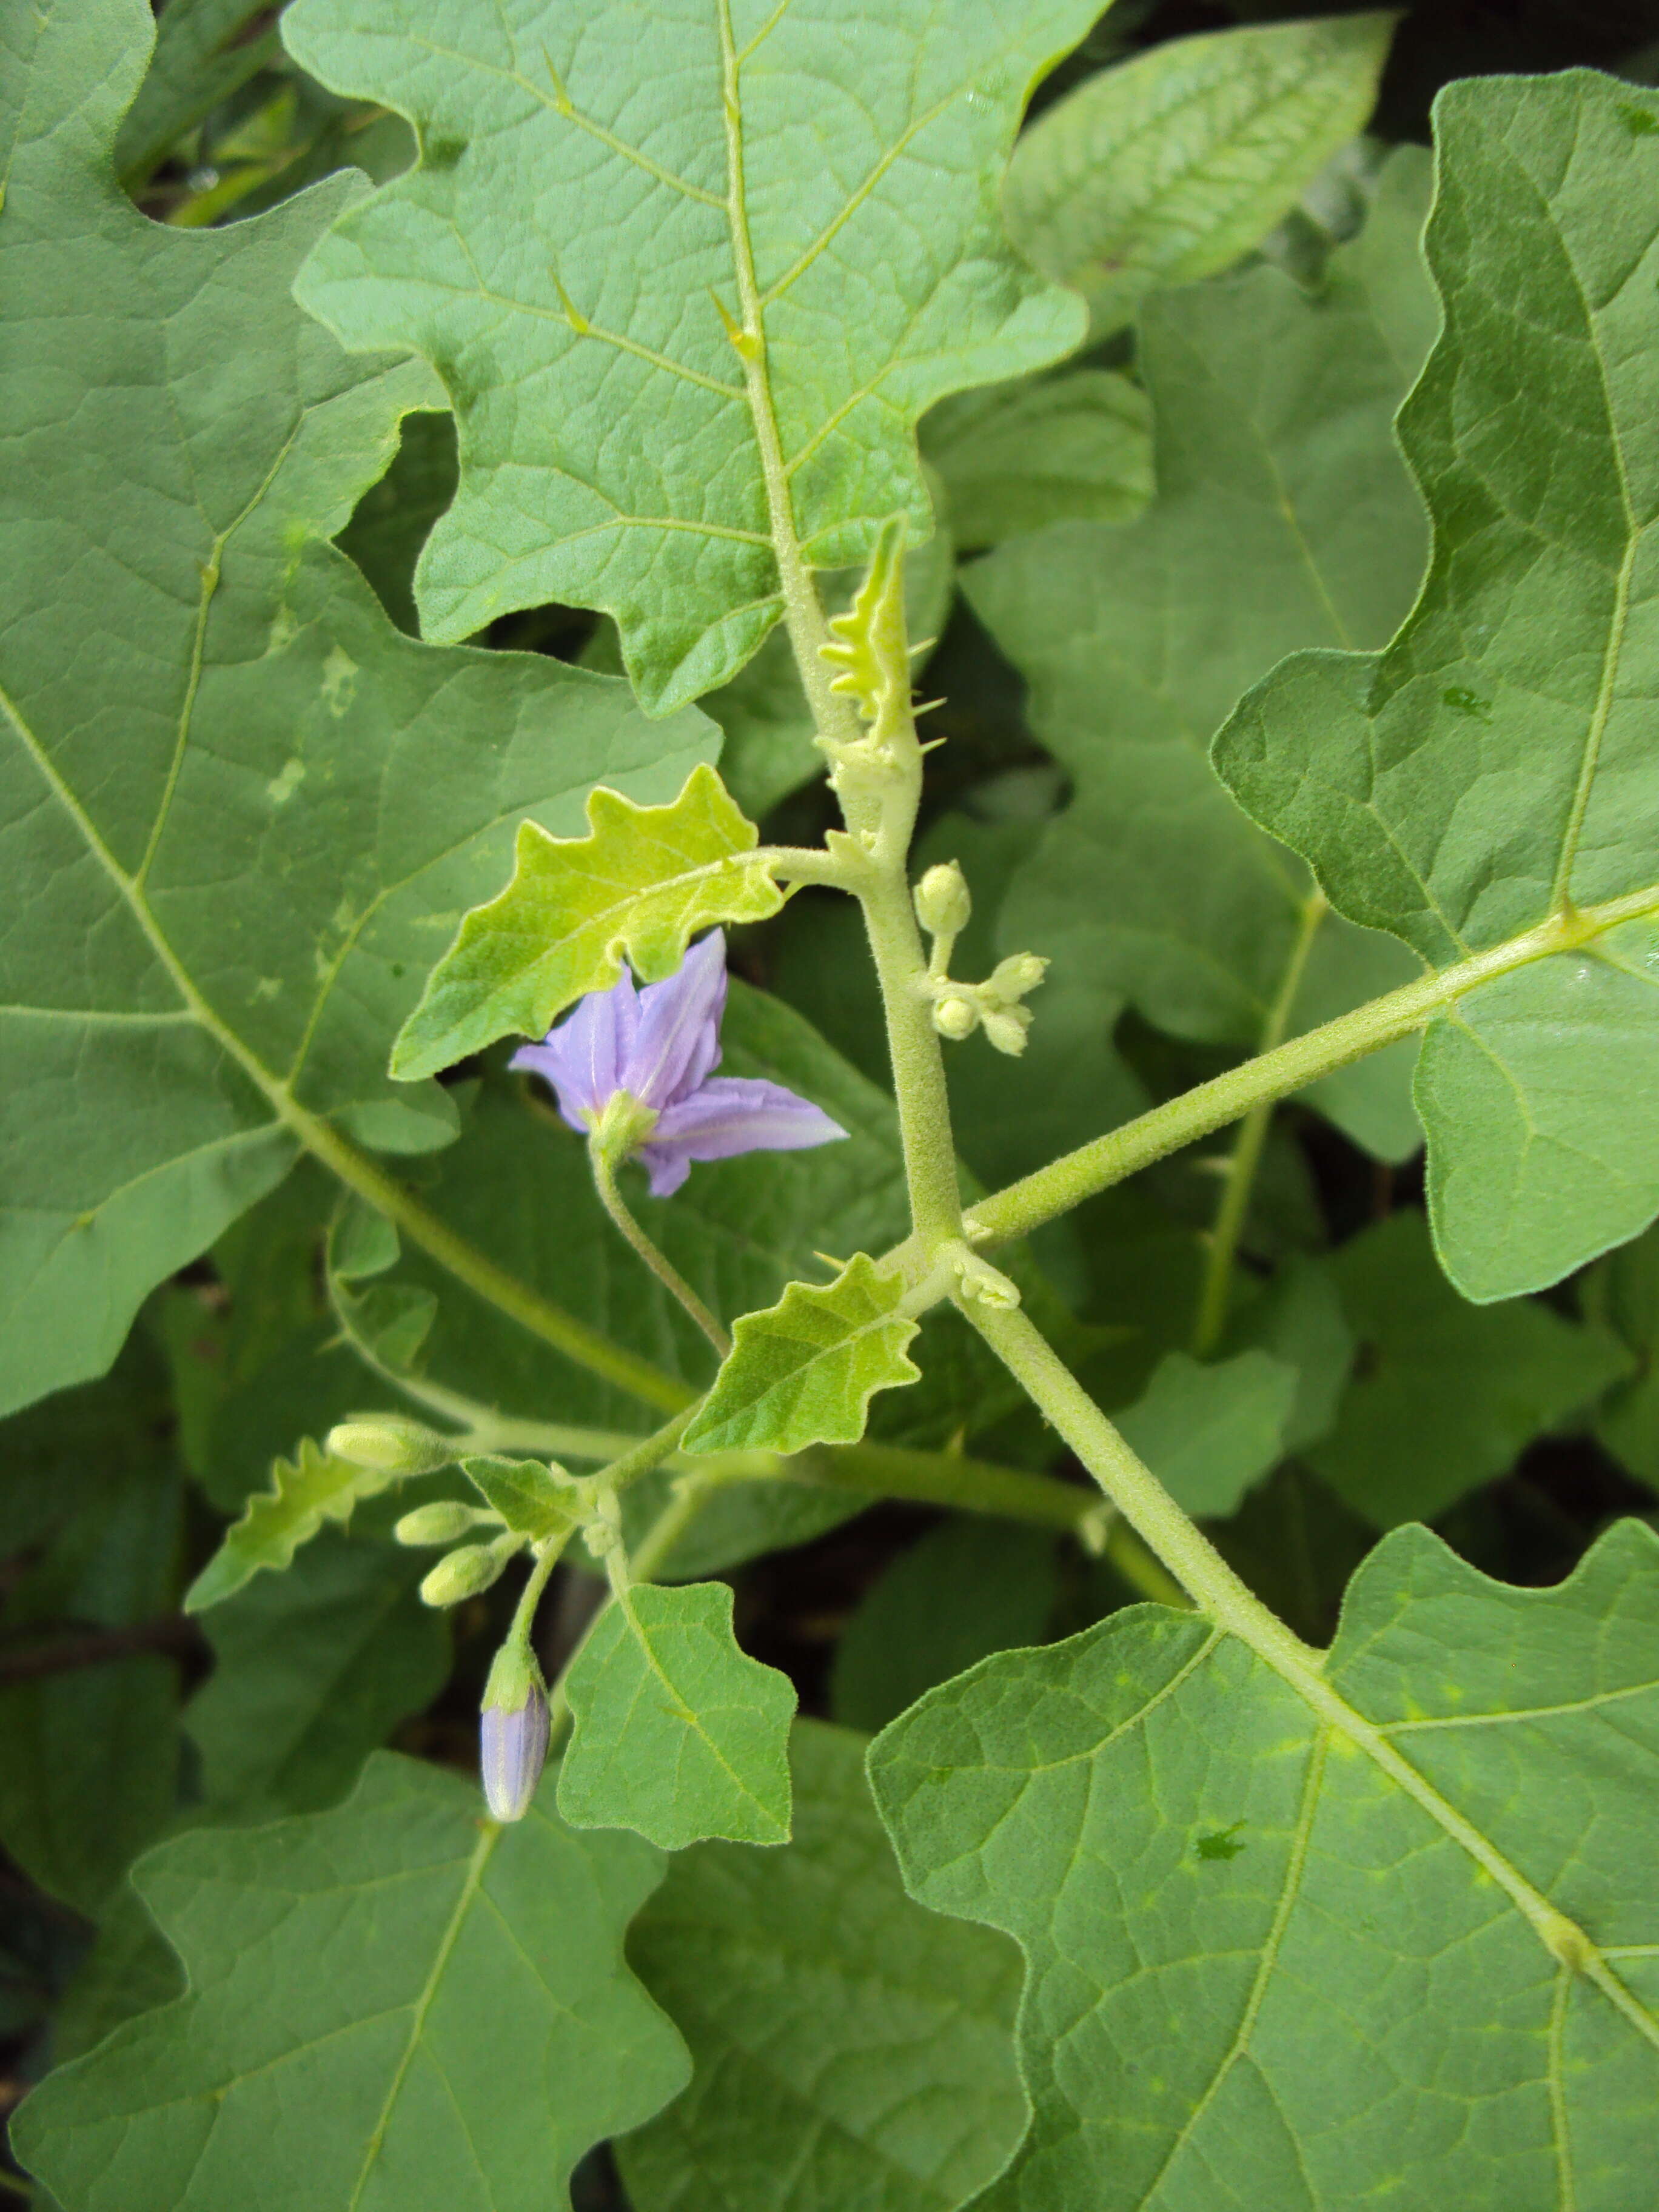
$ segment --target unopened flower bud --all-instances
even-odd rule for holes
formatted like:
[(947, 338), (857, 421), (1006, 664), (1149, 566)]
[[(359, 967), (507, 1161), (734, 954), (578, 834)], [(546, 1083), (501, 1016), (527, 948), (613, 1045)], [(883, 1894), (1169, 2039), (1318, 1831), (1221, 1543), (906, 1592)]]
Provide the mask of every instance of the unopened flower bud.
[(408, 1547), (453, 1544), (483, 1522), (494, 1521), (495, 1516), (456, 1501), (437, 1501), (413, 1510), (396, 1523), (392, 1533), (397, 1542)]
[(1027, 952), (1008, 957), (1000, 963), (982, 988), (988, 999), (1008, 1005), (1016, 1003), (1042, 982), (1048, 963), (1047, 959)]
[(967, 881), (955, 860), (927, 868), (915, 888), (914, 897), (916, 916), (922, 928), (932, 934), (957, 935), (968, 926), (971, 914), (971, 901)]
[(1031, 1020), (1030, 1012), (1022, 1006), (986, 1008), (982, 1014), (982, 1024), (988, 1041), (998, 1050), (1011, 1056), (1018, 1056), (1024, 1051)]
[(420, 1596), (427, 1606), (440, 1608), (454, 1606), (489, 1589), (497, 1579), (518, 1544), (514, 1540), (466, 1545), (450, 1552), (429, 1571), (420, 1585)]
[(532, 1802), (544, 1765), (550, 1738), (550, 1711), (540, 1686), (532, 1680), (526, 1686), (523, 1701), (512, 1710), (486, 1702), (480, 1719), (480, 1767), (488, 1811), (499, 1822), (514, 1822), (522, 1818)]
[(979, 1020), (979, 1010), (971, 1000), (963, 996), (952, 995), (936, 1001), (933, 1010), (934, 1027), (945, 1036), (957, 1041), (964, 1039), (973, 1031)]
[(413, 1477), (437, 1472), (452, 1462), (455, 1455), (453, 1442), (414, 1420), (393, 1415), (345, 1422), (331, 1430), (325, 1443), (330, 1455), (349, 1464), (394, 1477)]

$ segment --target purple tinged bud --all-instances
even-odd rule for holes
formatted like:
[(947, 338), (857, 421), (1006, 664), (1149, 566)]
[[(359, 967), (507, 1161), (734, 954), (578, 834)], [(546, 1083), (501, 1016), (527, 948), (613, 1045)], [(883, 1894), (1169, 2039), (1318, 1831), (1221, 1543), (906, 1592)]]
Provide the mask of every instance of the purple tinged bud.
[(530, 1807), (543, 1771), (550, 1740), (550, 1713), (545, 1698), (538, 1685), (527, 1684), (525, 1702), (513, 1711), (487, 1705), (480, 1716), (480, 1762), (484, 1796), (490, 1816), (505, 1824), (520, 1820)]

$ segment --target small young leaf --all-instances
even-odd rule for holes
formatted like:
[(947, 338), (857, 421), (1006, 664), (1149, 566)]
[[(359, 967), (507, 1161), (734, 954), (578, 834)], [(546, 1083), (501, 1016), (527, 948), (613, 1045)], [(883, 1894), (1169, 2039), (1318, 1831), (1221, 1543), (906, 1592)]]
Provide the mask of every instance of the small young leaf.
[(1285, 1433), (1297, 1392), (1296, 1368), (1264, 1351), (1252, 1349), (1215, 1364), (1200, 1363), (1182, 1352), (1170, 1352), (1161, 1361), (1141, 1399), (1114, 1419), (1126, 1438), (1185, 1510), (1196, 1516), (1224, 1516), (1236, 1510), (1248, 1490), (1276, 1464), (1283, 1451)]
[(438, 1767), (380, 1753), (351, 1799), (337, 1810), (255, 1829), (199, 1832), (165, 1845), (143, 1863), (137, 1883), (189, 1971), (189, 1995), (125, 2027), (93, 2054), (54, 2073), (13, 2122), (16, 2151), (68, 2212), (219, 2212), (256, 2197), (265, 2212), (343, 2212), (343, 2207), (562, 2203), (572, 2167), (596, 2141), (641, 2123), (681, 2090), (689, 2071), (684, 2045), (623, 1963), (627, 1923), (661, 1878), (663, 1860), (635, 1838), (573, 1835), (543, 1802), (511, 1828), (480, 1820), (475, 1785)]
[(557, 1784), (560, 1814), (574, 1827), (628, 1827), (670, 1850), (712, 1837), (763, 1845), (783, 1843), (791, 1832), (787, 1744), (796, 1693), (786, 1677), (742, 1653), (732, 1635), (732, 1591), (723, 1583), (669, 1587), (638, 1584), (611, 1605), (595, 1625), (565, 1682), (574, 1728)]
[(490, 1507), (501, 1515), (507, 1528), (536, 1542), (568, 1532), (580, 1516), (574, 1492), (555, 1479), (545, 1463), (489, 1455), (469, 1458), (462, 1462), (463, 1471)]
[(1353, 1579), (1335, 1646), (1303, 1691), (1207, 1620), (1132, 1607), (1067, 1643), (997, 1657), (929, 1695), (872, 1746), (871, 1777), (913, 1894), (938, 1910), (1011, 1932), (1028, 1957), (1019, 2042), (1035, 2124), (996, 2200), (1011, 2212), (1146, 2212), (1146, 2207), (1331, 2208), (1381, 2202), (1469, 2212), (1622, 2212), (1650, 2194), (1659, 2063), (1655, 1747), (1659, 1741), (1659, 1540), (1630, 1522), (1607, 1534), (1563, 1586), (1541, 1591), (1497, 1585), (1419, 1528), (1387, 1537)]
[[(945, 392), (1024, 373), (1071, 350), (1083, 333), (1079, 303), (1037, 279), (1007, 245), (996, 187), (1029, 86), (1090, 27), (1098, 1), (886, 0), (877, 36), (858, 34), (838, 0), (752, 9), (707, 0), (642, 23), (607, 0), (532, 0), (504, 23), (495, 0), (432, 0), (413, 14), (301, 0), (283, 18), (289, 51), (329, 86), (394, 106), (416, 123), (424, 161), (336, 230), (304, 275), (303, 298), (355, 349), (416, 350), (442, 377), (460, 428), (461, 489), (426, 547), (416, 586), (427, 636), (456, 641), (511, 609), (559, 601), (614, 613), (629, 675), (653, 712), (695, 697), (734, 676), (782, 612), (767, 482), (814, 566), (834, 568), (867, 556), (878, 520), (902, 510), (918, 543), (933, 527), (912, 426)], [(764, 391), (749, 391), (735, 335), (766, 369)]]
[(1532, 1298), (1476, 1308), (1460, 1297), (1437, 1265), (1423, 1216), (1403, 1211), (1349, 1241), (1329, 1262), (1348, 1321), (1361, 1346), (1359, 1360), (1331, 1431), (1304, 1454), (1309, 1463), (1364, 1518), (1382, 1529), (1414, 1519), (1432, 1519), (1465, 1493), (1505, 1472), (1532, 1440), (1589, 1407), (1632, 1367), (1631, 1356), (1608, 1330), (1571, 1322)]
[(800, 1449), (814, 1443), (855, 1442), (864, 1434), (871, 1396), (878, 1390), (914, 1382), (921, 1372), (905, 1354), (919, 1324), (896, 1313), (906, 1287), (896, 1270), (883, 1276), (869, 1256), (860, 1252), (828, 1286), (791, 1283), (777, 1304), (736, 1322), (733, 1346), (707, 1400), (682, 1442), (687, 1451), (708, 1453), (737, 1449)]
[(1421, 598), (1392, 643), (1376, 655), (1297, 653), (1247, 696), (1215, 743), (1217, 768), (1255, 818), (1310, 861), (1334, 905), (1357, 921), (1392, 932), (1439, 969), (1613, 901), (1601, 934), (1472, 988), (1427, 1029), (1415, 1093), (1430, 1137), (1429, 1201), (1441, 1261), (1466, 1297), (1488, 1302), (1543, 1286), (1644, 1227), (1659, 1206), (1658, 791), (1650, 723), (1656, 656), (1646, 615), (1654, 470), (1659, 462), (1659, 106), (1650, 91), (1576, 71), (1549, 78), (1481, 78), (1449, 88), (1436, 106), (1440, 185), (1425, 246), (1444, 306), (1445, 330), (1400, 418), (1400, 440), (1431, 513), (1435, 550)]
[(201, 1612), (227, 1599), (263, 1569), (286, 1569), (299, 1547), (318, 1534), (327, 1521), (344, 1525), (360, 1500), (380, 1494), (400, 1478), (331, 1457), (310, 1438), (302, 1439), (293, 1461), (278, 1457), (272, 1466), (269, 1489), (250, 1497), (240, 1519), (226, 1533), (216, 1553), (196, 1577), (183, 1601), (187, 1613)]
[(1366, 123), (1396, 16), (1377, 13), (1225, 31), (1168, 41), (1090, 78), (1047, 112), (1021, 141), (1011, 164), (1004, 198), (1012, 234), (1041, 270), (1085, 292), (1097, 337), (1122, 325), (1153, 286), (1182, 284), (1221, 270), (1266, 238), (1332, 155)]
[(791, 1740), (796, 1833), (786, 1847), (762, 1853), (709, 1843), (681, 1855), (629, 1935), (629, 1961), (692, 2045), (694, 2086), (659, 2118), (617, 2145), (618, 2163), (635, 2212), (951, 2212), (990, 2181), (1018, 2143), (1028, 2112), (1013, 2062), (1012, 2021), (1019, 1978), (1018, 1954), (1004, 1938), (929, 1914), (906, 1898), (863, 1776), (864, 1739), (848, 1731), (802, 1722)]
[(469, 914), (397, 1041), (392, 1070), (401, 1081), (426, 1076), (510, 1033), (542, 1037), (557, 1014), (585, 994), (614, 985), (625, 956), (641, 981), (660, 980), (677, 970), (692, 934), (716, 922), (764, 920), (783, 903), (767, 863), (752, 857), (758, 834), (730, 799), (713, 769), (700, 763), (669, 805), (644, 808), (601, 787), (587, 800), (588, 834), (581, 839), (554, 838), (528, 822), (520, 827), (513, 878), (496, 899)]

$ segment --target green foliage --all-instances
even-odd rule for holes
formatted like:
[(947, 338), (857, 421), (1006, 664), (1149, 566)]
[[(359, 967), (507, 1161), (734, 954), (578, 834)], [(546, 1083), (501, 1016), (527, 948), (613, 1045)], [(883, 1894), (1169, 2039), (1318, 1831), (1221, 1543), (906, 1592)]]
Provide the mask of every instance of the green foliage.
[[(40, 1887), (91, 1917), (103, 1909), (134, 1855), (155, 1838), (173, 1815), (179, 1780), (177, 1661), (141, 1646), (129, 1653), (106, 1651), (99, 1663), (74, 1666), (0, 1684), (0, 1844)], [(35, 1557), (15, 1559), (5, 1610), (6, 1628), (47, 1648), (99, 1632), (143, 1630), (166, 1615), (172, 1602), (182, 1504), (178, 1468), (166, 1450), (149, 1446), (141, 1431), (93, 1468), (70, 1512)], [(16, 1468), (25, 1481), (50, 1478), (50, 1462), (43, 1458)], [(33, 1416), (37, 1431), (45, 1426), (50, 1407)]]
[(905, 1353), (918, 1325), (898, 1310), (906, 1291), (902, 1277), (896, 1269), (884, 1273), (864, 1253), (858, 1253), (828, 1286), (791, 1282), (775, 1305), (738, 1320), (733, 1348), (683, 1442), (692, 1453), (757, 1448), (793, 1451), (820, 1442), (854, 1442), (864, 1434), (871, 1397), (878, 1391), (917, 1381), (920, 1371)]
[(270, 59), (276, 43), (272, 34), (245, 36), (264, 9), (263, 0), (171, 0), (160, 14), (151, 64), (116, 137), (114, 156), (123, 184), (131, 191), (141, 185), (174, 143)]
[(574, 1734), (561, 1769), (558, 1792), (560, 1814), (574, 1827), (629, 1827), (669, 1850), (715, 1836), (739, 1843), (777, 1844), (791, 1832), (787, 1747), (796, 1695), (787, 1678), (743, 1654), (732, 1634), (732, 1592), (723, 1583), (666, 1588), (645, 1583), (621, 1591), (592, 1629), (566, 1679)]
[(1247, 698), (1217, 742), (1218, 767), (1254, 817), (1310, 860), (1334, 905), (1358, 921), (1392, 931), (1437, 969), (1490, 951), (1554, 917), (1629, 917), (1588, 945), (1540, 944), (1544, 957), (1461, 998), (1429, 1026), (1415, 1095), (1431, 1139), (1430, 1202), (1441, 1260), (1464, 1295), (1487, 1301), (1541, 1286), (1644, 1226), (1659, 1204), (1651, 1110), (1659, 1054), (1652, 989), (1656, 807), (1648, 714), (1651, 649), (1642, 620), (1659, 340), (1659, 137), (1652, 95), (1580, 74), (1450, 88), (1437, 108), (1441, 185), (1426, 249), (1444, 303), (1445, 331), (1401, 420), (1401, 440), (1433, 516), (1435, 550), (1422, 597), (1392, 645), (1377, 656), (1299, 653)]
[(536, 1542), (568, 1533), (579, 1516), (575, 1493), (555, 1478), (544, 1462), (516, 1461), (492, 1455), (464, 1460), (462, 1469), (489, 1506), (500, 1514), (507, 1528)]
[(398, 1476), (366, 1468), (328, 1454), (309, 1438), (301, 1439), (293, 1460), (277, 1458), (271, 1469), (269, 1488), (249, 1498), (240, 1518), (227, 1530), (216, 1552), (193, 1581), (184, 1600), (187, 1612), (203, 1612), (230, 1597), (262, 1570), (285, 1570), (300, 1547), (316, 1536), (327, 1522), (346, 1523), (360, 1500), (377, 1495), (401, 1480)]
[[(1152, 400), (1159, 494), (1145, 517), (1125, 530), (1085, 523), (1060, 524), (1003, 547), (968, 573), (969, 602), (1031, 684), (1032, 726), (1077, 777), (1077, 793), (1017, 873), (999, 926), (1003, 946), (1039, 945), (1061, 977), (1086, 978), (1178, 1036), (1246, 1047), (1310, 1026), (1411, 977), (1413, 963), (1398, 949), (1310, 907), (1310, 879), (1279, 847), (1254, 830), (1215, 778), (1205, 749), (1241, 689), (1297, 644), (1382, 640), (1410, 605), (1423, 558), (1422, 516), (1392, 441), (1390, 421), (1408, 379), (1392, 327), (1395, 294), (1421, 278), (1409, 193), (1383, 207), (1365, 275), (1339, 254), (1322, 298), (1311, 301), (1273, 269), (1152, 301), (1141, 322), (1139, 364)], [(1327, 1078), (1309, 1097), (1357, 1140), (1387, 1158), (1403, 1158), (1421, 1140), (1406, 1093), (1408, 1047)], [(1395, 272), (1386, 314), (1368, 281), (1379, 267)]]
[(1358, 1368), (1331, 1432), (1306, 1453), (1309, 1462), (1358, 1514), (1384, 1530), (1413, 1519), (1431, 1520), (1475, 1486), (1506, 1472), (1528, 1443), (1586, 1410), (1629, 1370), (1630, 1358), (1609, 1331), (1568, 1321), (1534, 1299), (1483, 1309), (1468, 1304), (1443, 1279), (1421, 1216), (1404, 1212), (1354, 1238), (1335, 1257), (1331, 1267), (1360, 1351)]
[(1656, 1381), (1656, 1354), (1659, 1352), (1659, 1232), (1651, 1231), (1605, 1259), (1584, 1280), (1581, 1299), (1587, 1316), (1613, 1331), (1632, 1354), (1632, 1371), (1606, 1396), (1595, 1424), (1596, 1437), (1632, 1473), (1653, 1487), (1659, 1488), (1659, 1381)]
[(1121, 374), (1094, 368), (1069, 369), (1042, 380), (1005, 385), (945, 400), (929, 414), (921, 429), (923, 451), (947, 491), (951, 532), (962, 550), (977, 550), (1057, 520), (1084, 520), (1110, 524), (1131, 520), (1145, 507), (1153, 491), (1149, 412), (1144, 392)]
[(661, 980), (678, 969), (691, 936), (714, 922), (764, 919), (783, 902), (767, 859), (753, 857), (758, 833), (734, 805), (713, 769), (700, 763), (672, 804), (644, 809), (602, 787), (589, 797), (586, 837), (556, 840), (529, 823), (520, 829), (513, 878), (499, 896), (466, 915), (455, 943), (440, 961), (394, 1048), (393, 1070), (404, 1081), (428, 1075), (509, 1033), (541, 1038), (557, 1015), (583, 994), (614, 985), (625, 957), (641, 981)]
[(1007, 1929), (1027, 1954), (1021, 2063), (1036, 2112), (1031, 2136), (992, 2202), (1059, 2212), (1218, 2203), (1310, 2207), (1389, 2195), (1403, 2207), (1501, 2212), (1633, 2204), (1644, 2189), (1659, 2071), (1659, 1988), (1653, 1973), (1651, 1742), (1659, 1712), (1659, 1545), (1629, 1523), (1606, 1537), (1560, 1589), (1519, 1592), (1489, 1583), (1421, 1530), (1399, 1531), (1370, 1556), (1350, 1590), (1338, 1644), (1307, 1695), (1205, 1621), (1135, 1608), (1045, 1651), (1002, 1656), (932, 1694), (872, 1747), (872, 1778), (914, 1894), (936, 1909)]
[(400, 415), (434, 391), (427, 371), (381, 358), (349, 363), (289, 298), (298, 263), (357, 188), (349, 177), (230, 231), (186, 234), (144, 221), (116, 185), (108, 144), (143, 65), (152, 16), (138, 0), (91, 0), (25, 19), (7, 90), (35, 117), (11, 145), (1, 245), (12, 447), (2, 519), (10, 553), (0, 575), (1, 809), (18, 921), (0, 957), (8, 1155), (0, 1406), (9, 1407), (106, 1366), (149, 1289), (202, 1250), (283, 1174), (317, 1115), (335, 1115), (368, 1141), (408, 1145), (385, 1073), (386, 1045), (454, 918), (496, 883), (520, 818), (568, 830), (598, 777), (651, 799), (676, 788), (708, 744), (706, 724), (647, 725), (622, 688), (542, 659), (428, 650), (398, 636), (345, 557), (322, 546), (388, 458)]
[(861, 1739), (846, 1731), (803, 1723), (792, 1739), (796, 1833), (782, 1850), (759, 1854), (709, 1843), (680, 1856), (634, 1927), (629, 1953), (635, 1971), (686, 2035), (695, 2065), (691, 2085), (661, 2116), (618, 2146), (619, 2164), (635, 2212), (674, 2212), (717, 2203), (727, 2212), (951, 2212), (991, 2179), (1017, 2145), (1027, 2118), (1010, 2044), (1018, 1962), (1003, 1940), (927, 1915), (906, 1899), (863, 1779)]
[(1252, 1348), (1214, 1364), (1201, 1364), (1182, 1352), (1170, 1352), (1160, 1361), (1143, 1396), (1115, 1419), (1123, 1435), (1187, 1512), (1197, 1517), (1224, 1516), (1235, 1510), (1251, 1486), (1269, 1472), (1280, 1457), (1299, 1382), (1296, 1367), (1266, 1351)]
[(1009, 169), (1005, 203), (1012, 235), (1040, 270), (1084, 291), (1097, 336), (1121, 327), (1156, 286), (1182, 284), (1219, 270), (1261, 242), (1325, 163), (1367, 120), (1396, 17), (1379, 13), (1243, 28), (1170, 41), (1091, 77), (1045, 113), (1022, 141)]
[[(721, 1073), (774, 1080), (820, 1104), (850, 1136), (815, 1153), (770, 1154), (700, 1166), (669, 1205), (640, 1196), (640, 1217), (683, 1276), (716, 1313), (733, 1316), (775, 1300), (790, 1279), (811, 1268), (813, 1248), (883, 1249), (904, 1232), (903, 1173), (891, 1100), (851, 1068), (791, 1009), (732, 979), (722, 1030)], [(663, 1411), (709, 1381), (714, 1360), (700, 1333), (618, 1238), (595, 1200), (584, 1142), (554, 1114), (539, 1084), (515, 1078), (481, 1086), (457, 1142), (429, 1162), (422, 1197), (434, 1214), (531, 1287), (658, 1369), (672, 1389)], [(356, 1279), (356, 1292), (376, 1298), (372, 1317), (385, 1322), (394, 1366), (511, 1416), (643, 1431), (653, 1425), (633, 1394), (579, 1367), (461, 1285), (420, 1250), (392, 1237), (377, 1256), (380, 1272)]]
[(924, 1693), (998, 1650), (1041, 1642), (1060, 1594), (1054, 1537), (1043, 1532), (957, 1516), (933, 1528), (890, 1565), (864, 1597), (837, 1643), (830, 1686), (830, 1708), (836, 1721), (870, 1732), (883, 1727)]
[[(297, 0), (283, 22), (291, 52), (327, 84), (383, 101), (410, 117), (426, 152), (421, 167), (344, 222), (307, 270), (302, 297), (354, 349), (412, 346), (437, 368), (461, 427), (461, 492), (423, 554), (417, 590), (428, 635), (457, 641), (506, 610), (556, 600), (602, 608), (617, 617), (629, 676), (651, 708), (661, 712), (732, 677), (782, 611), (768, 501), (777, 501), (814, 564), (836, 568), (869, 551), (872, 520), (904, 509), (919, 539), (932, 527), (911, 426), (943, 393), (1041, 366), (1082, 335), (1076, 301), (1037, 283), (1006, 246), (994, 175), (1030, 79), (1088, 28), (1091, 0), (1042, 0), (1011, 18), (991, 0), (902, 1), (885, 15), (882, 46), (848, 41), (835, 0), (772, 11), (751, 0), (712, 0), (652, 27), (651, 71), (642, 92), (639, 21), (599, 0), (522, 10), (511, 29), (486, 0), (441, 0), (407, 27), (362, 28), (336, 0)], [(862, 279), (873, 258), (890, 272), (878, 295)], [(815, 146), (803, 164), (796, 135), (809, 117)]]
[(434, 2194), (466, 2206), (549, 2200), (592, 2142), (640, 2123), (678, 2092), (687, 2075), (684, 2045), (623, 1963), (626, 1923), (661, 1877), (659, 1855), (631, 1838), (590, 1841), (565, 1829), (544, 1801), (513, 1828), (479, 1820), (473, 1789), (435, 1767), (382, 1755), (343, 1808), (257, 1830), (202, 1832), (174, 1841), (147, 1861), (139, 1877), (145, 1899), (179, 1949), (191, 1981), (188, 1995), (134, 2022), (37, 2091), (13, 2126), (18, 2154), (71, 2212), (207, 2212), (245, 2198), (251, 2172), (270, 2212), (316, 2212), (319, 2206), (392, 2209)]
[(383, 1543), (348, 1540), (331, 1530), (319, 1538), (281, 1575), (260, 1577), (212, 1611), (205, 1624), (215, 1661), (213, 1674), (186, 1709), (185, 1725), (201, 1758), (201, 1787), (211, 1817), (244, 1820), (316, 1810), (337, 1802), (356, 1780), (367, 1755), (385, 1742), (396, 1723), (429, 1704), (449, 1672), (448, 1639), (443, 1624), (414, 1594), (423, 1563)]

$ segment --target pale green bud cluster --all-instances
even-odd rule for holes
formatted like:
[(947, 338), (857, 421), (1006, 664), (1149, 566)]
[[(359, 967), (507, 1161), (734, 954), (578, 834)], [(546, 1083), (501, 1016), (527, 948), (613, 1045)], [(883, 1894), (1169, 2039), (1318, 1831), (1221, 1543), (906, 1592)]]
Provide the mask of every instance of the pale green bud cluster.
[(1032, 1016), (1023, 999), (1042, 981), (1048, 963), (1043, 958), (1026, 952), (1005, 957), (985, 982), (975, 986), (944, 978), (933, 979), (933, 1020), (936, 1029), (947, 1038), (961, 1041), (980, 1027), (995, 1049), (1014, 1057), (1023, 1053)]

